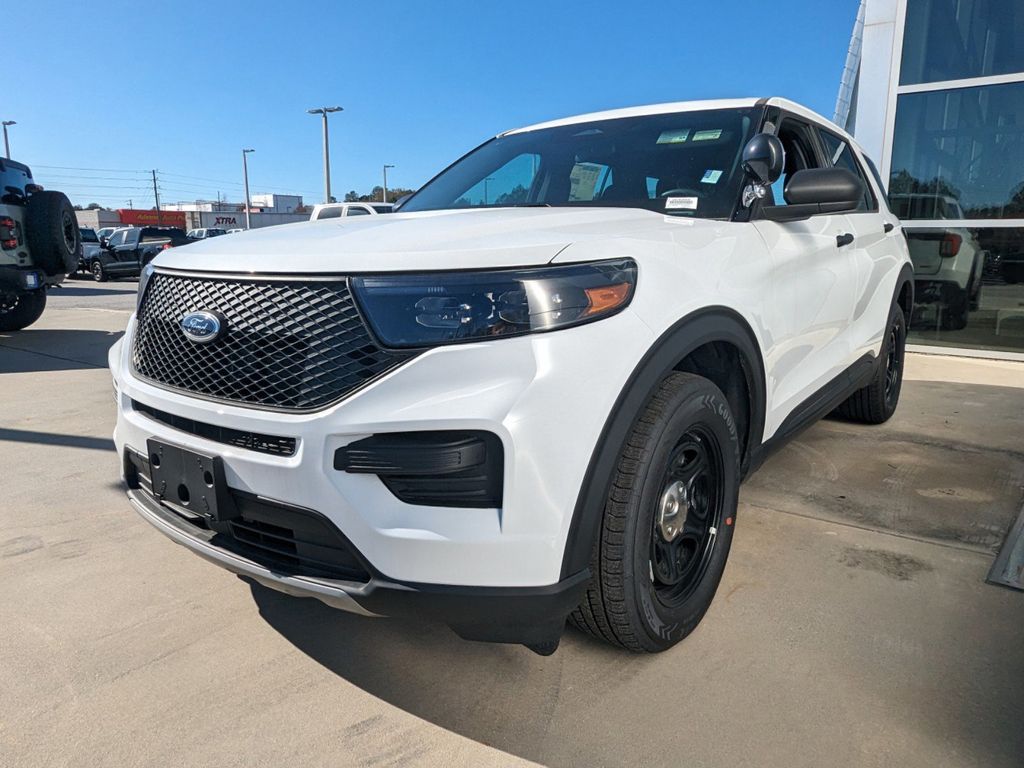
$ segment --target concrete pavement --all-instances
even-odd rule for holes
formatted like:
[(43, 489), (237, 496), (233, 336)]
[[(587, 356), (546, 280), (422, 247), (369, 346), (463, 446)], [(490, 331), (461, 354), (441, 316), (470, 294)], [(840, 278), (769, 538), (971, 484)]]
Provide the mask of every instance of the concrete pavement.
[(743, 489), (734, 549), (717, 599), (700, 628), (679, 647), (653, 658), (622, 654), (570, 630), (555, 656), (542, 659), (521, 648), (463, 643), (443, 627), (355, 617), (247, 584), (176, 547), (136, 517), (124, 498), (110, 441), (114, 410), (104, 352), (122, 329), (134, 300), (134, 283), (68, 284), (33, 330), (0, 338), (0, 744), (0, 766), (219, 766), (476, 765), (627, 766), (964, 766), (1020, 768), (1024, 761), (1024, 642), (1024, 594), (983, 583), (993, 552), (1022, 498), (1023, 367), (1010, 364), (917, 357), (910, 360), (901, 410), (890, 424), (875, 429), (824, 421), (770, 460)]

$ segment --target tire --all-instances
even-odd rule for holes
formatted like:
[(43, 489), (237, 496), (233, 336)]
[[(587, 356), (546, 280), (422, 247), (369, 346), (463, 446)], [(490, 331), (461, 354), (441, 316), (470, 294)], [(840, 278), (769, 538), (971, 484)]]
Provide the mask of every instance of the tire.
[(18, 331), (27, 327), (39, 319), (45, 308), (47, 296), (44, 289), (20, 293), (0, 293), (0, 331), (5, 332)]
[[(733, 535), (739, 484), (739, 444), (736, 426), (724, 394), (707, 379), (688, 373), (674, 373), (664, 380), (636, 420), (616, 466), (591, 564), (592, 580), (582, 601), (568, 618), (574, 626), (612, 644), (636, 652), (661, 652), (685, 638), (700, 622), (711, 603), (724, 570)], [(685, 505), (681, 518), (667, 515), (672, 499)], [(679, 482), (687, 493), (674, 493)], [(702, 460), (706, 471), (694, 472)]]
[(870, 384), (854, 393), (836, 409), (836, 414), (848, 420), (868, 424), (880, 424), (886, 422), (894, 413), (897, 407), (901, 390), (905, 355), (906, 329), (905, 317), (900, 306), (895, 306), (891, 312), (878, 366)]
[(103, 266), (102, 262), (98, 259), (94, 259), (90, 266), (90, 271), (93, 277), (94, 281), (102, 283), (107, 281), (109, 278), (107, 273)]
[(26, 215), (26, 235), (34, 263), (48, 275), (69, 274), (77, 269), (81, 238), (74, 210), (66, 196), (62, 192), (48, 191), (33, 192), (28, 201)]

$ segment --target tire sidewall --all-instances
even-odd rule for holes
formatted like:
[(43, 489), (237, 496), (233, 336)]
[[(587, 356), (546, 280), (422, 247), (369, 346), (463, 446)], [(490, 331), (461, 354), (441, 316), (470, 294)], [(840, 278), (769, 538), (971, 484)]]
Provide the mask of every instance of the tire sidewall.
[[(894, 413), (898, 405), (901, 394), (905, 363), (905, 354), (907, 331), (906, 319), (901, 307), (897, 306), (892, 310), (886, 330), (884, 347), (882, 351), (881, 363), (879, 367), (879, 377), (882, 387), (882, 397), (883, 405), (888, 418)], [(897, 337), (899, 368), (899, 375), (894, 396), (890, 399), (885, 397), (885, 385), (891, 333), (894, 325), (898, 326)]]
[[(661, 650), (674, 644), (687, 635), (700, 621), (714, 597), (728, 557), (734, 530), (739, 482), (738, 437), (735, 423), (725, 397), (712, 383), (706, 381), (706, 386), (688, 387), (680, 392), (654, 441), (654, 447), (644, 467), (641, 493), (634, 501), (630, 516), (634, 524), (627, 527), (627, 534), (632, 540), (626, 542), (632, 563), (624, 577), (634, 599), (629, 602), (639, 614), (637, 623), (646, 628), (650, 650)], [(662, 603), (655, 594), (650, 579), (650, 537), (653, 530), (655, 512), (661, 495), (664, 472), (672, 452), (685, 432), (699, 424), (718, 444), (723, 472), (721, 518), (713, 544), (713, 552), (702, 579), (688, 597), (677, 608), (670, 608)], [(731, 524), (725, 524), (726, 518), (732, 518)]]

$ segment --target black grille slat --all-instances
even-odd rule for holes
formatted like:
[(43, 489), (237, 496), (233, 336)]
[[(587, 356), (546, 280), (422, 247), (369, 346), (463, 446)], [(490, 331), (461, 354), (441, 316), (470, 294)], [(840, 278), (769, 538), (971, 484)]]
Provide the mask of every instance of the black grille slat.
[(132, 406), (134, 410), (175, 429), (213, 441), (270, 455), (291, 456), (295, 455), (297, 442), (295, 438), (243, 431), (201, 422), (159, 410), (132, 399)]
[[(310, 410), (326, 407), (409, 359), (413, 353), (385, 350), (375, 344), (360, 316), (345, 279), (281, 280), (205, 277), (157, 272), (150, 278), (140, 310), (132, 357), (135, 373), (156, 384), (209, 398), (282, 410)], [(183, 315), (202, 310), (218, 313), (227, 318), (224, 335), (205, 345), (190, 342), (178, 326)]]

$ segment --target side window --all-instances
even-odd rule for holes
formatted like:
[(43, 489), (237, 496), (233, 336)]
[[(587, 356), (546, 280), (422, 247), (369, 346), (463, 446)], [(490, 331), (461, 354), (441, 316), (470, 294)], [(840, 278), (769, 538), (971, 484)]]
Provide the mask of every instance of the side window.
[(125, 236), (125, 232), (116, 232), (109, 237), (108, 246), (111, 248), (122, 245), (124, 242)]
[(369, 211), (364, 208), (360, 206), (353, 206), (348, 208), (346, 212), (346, 216), (354, 216), (369, 215)]
[(809, 125), (801, 121), (791, 118), (786, 118), (782, 122), (778, 132), (778, 136), (783, 145), (785, 157), (784, 169), (782, 175), (771, 187), (775, 205), (786, 205), (784, 192), (789, 179), (799, 170), (822, 167), (815, 152)]
[(138, 243), (139, 239), (140, 230), (134, 229), (126, 231), (124, 239), (126, 244), (130, 245), (134, 245)]
[(846, 141), (828, 131), (818, 129), (825, 150), (833, 167), (846, 169), (850, 171), (860, 179), (864, 188), (864, 194), (857, 209), (859, 211), (877, 211), (877, 205), (869, 183), (852, 149)]
[(337, 207), (321, 209), (317, 216), (317, 220), (336, 218), (341, 217), (342, 209)]

